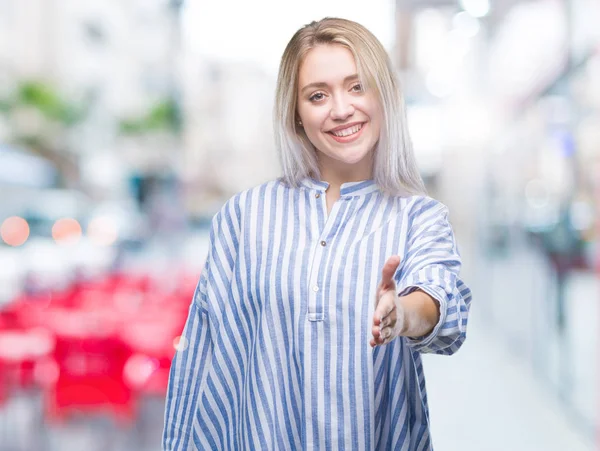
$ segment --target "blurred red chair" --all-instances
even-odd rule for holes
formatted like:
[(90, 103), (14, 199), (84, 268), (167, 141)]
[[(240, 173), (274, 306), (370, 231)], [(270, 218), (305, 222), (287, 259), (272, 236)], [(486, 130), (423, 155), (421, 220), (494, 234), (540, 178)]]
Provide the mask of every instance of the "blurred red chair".
[(74, 413), (109, 413), (121, 424), (127, 424), (133, 421), (135, 416), (135, 401), (132, 390), (125, 382), (123, 376), (124, 367), (131, 353), (130, 349), (114, 335), (116, 324), (91, 312), (70, 311), (72, 312), (55, 312), (55, 322), (62, 315), (68, 315), (62, 329), (57, 330), (56, 350), (54, 356), (58, 372), (56, 382), (46, 390), (46, 414), (51, 421), (61, 421)]
[(166, 393), (171, 363), (176, 349), (185, 319), (181, 319), (178, 314), (168, 311), (148, 309), (138, 318), (130, 323), (128, 327), (121, 330), (121, 338), (134, 352), (126, 364), (124, 375), (126, 381), (133, 389), (142, 394), (159, 396), (163, 397)]
[(2, 328), (0, 332), (0, 367), (2, 367), (4, 391), (9, 394), (14, 391), (31, 388), (38, 384), (36, 369), (39, 362), (51, 355), (55, 348), (55, 339), (49, 331), (39, 328), (24, 329), (10, 328)]

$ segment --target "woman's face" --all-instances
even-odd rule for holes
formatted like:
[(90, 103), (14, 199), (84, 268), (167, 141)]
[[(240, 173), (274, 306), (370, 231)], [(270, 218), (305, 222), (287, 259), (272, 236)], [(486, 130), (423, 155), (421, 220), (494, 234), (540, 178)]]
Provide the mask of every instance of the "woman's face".
[(297, 113), (308, 138), (318, 151), (319, 163), (322, 173), (329, 174), (333, 171), (356, 174), (365, 178), (371, 178), (372, 168), (372, 154), (379, 138), (382, 118), (380, 106), (372, 89), (365, 91), (360, 83), (354, 58), (350, 50), (340, 45), (318, 45), (308, 52), (300, 67), (297, 105)]

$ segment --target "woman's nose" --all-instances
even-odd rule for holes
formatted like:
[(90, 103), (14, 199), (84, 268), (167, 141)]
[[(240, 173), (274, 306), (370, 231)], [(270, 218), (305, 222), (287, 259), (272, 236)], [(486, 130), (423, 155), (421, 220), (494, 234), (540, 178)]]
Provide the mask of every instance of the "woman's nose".
[(344, 96), (338, 96), (333, 99), (332, 107), (330, 113), (330, 117), (335, 120), (343, 120), (351, 116), (355, 111), (354, 107), (350, 101)]

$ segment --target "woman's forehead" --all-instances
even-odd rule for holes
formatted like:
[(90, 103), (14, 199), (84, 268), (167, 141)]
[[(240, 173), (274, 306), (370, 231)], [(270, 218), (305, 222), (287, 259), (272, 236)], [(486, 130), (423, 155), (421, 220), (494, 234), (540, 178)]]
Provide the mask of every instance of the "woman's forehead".
[(307, 52), (300, 65), (299, 70), (299, 83), (301, 87), (306, 84), (317, 83), (331, 83), (348, 81), (349, 78), (357, 78), (357, 67), (352, 52), (347, 48), (341, 45), (318, 45)]

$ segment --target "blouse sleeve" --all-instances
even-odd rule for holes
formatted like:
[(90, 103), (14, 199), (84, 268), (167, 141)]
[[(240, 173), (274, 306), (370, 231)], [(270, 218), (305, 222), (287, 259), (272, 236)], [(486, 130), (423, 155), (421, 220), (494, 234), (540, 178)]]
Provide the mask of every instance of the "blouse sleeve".
[(184, 451), (190, 449), (193, 443), (193, 427), (198, 400), (204, 388), (211, 365), (213, 350), (214, 321), (210, 320), (214, 316), (213, 300), (219, 298), (228, 287), (232, 272), (237, 246), (237, 222), (232, 220), (232, 213), (235, 213), (235, 208), (230, 201), (213, 219), (210, 236), (209, 251), (190, 305), (188, 316), (177, 351), (172, 361), (166, 398), (162, 444), (163, 451)]
[(448, 208), (432, 198), (423, 198), (422, 202), (415, 206), (414, 213), (410, 216), (412, 223), (407, 239), (406, 253), (401, 264), (400, 270), (396, 273), (399, 295), (402, 296), (419, 289), (433, 297), (439, 304), (440, 318), (432, 332), (426, 336), (407, 339), (410, 346), (423, 353), (432, 353), (450, 355), (457, 351), (465, 340), (469, 310), (472, 296), (471, 291), (459, 277), (461, 262), (453, 231), (448, 219)]

